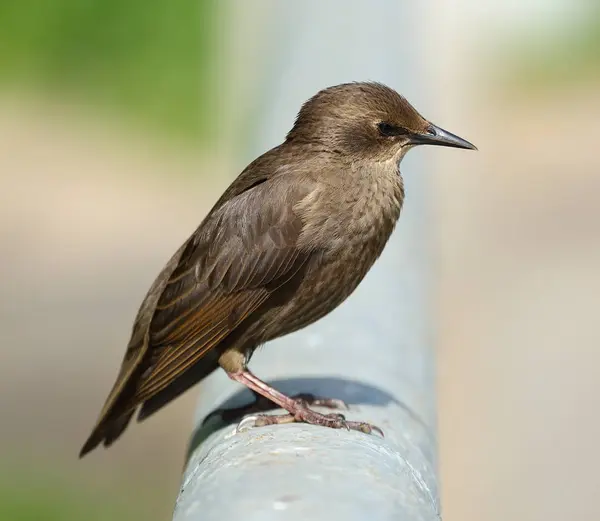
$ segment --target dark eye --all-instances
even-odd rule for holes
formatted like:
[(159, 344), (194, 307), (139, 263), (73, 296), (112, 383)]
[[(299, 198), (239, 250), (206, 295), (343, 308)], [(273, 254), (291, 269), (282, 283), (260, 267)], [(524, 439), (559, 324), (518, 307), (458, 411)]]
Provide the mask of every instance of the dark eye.
[(382, 122), (378, 124), (378, 129), (381, 134), (387, 137), (391, 137), (400, 135), (405, 133), (404, 129), (395, 125), (393, 125), (388, 123)]

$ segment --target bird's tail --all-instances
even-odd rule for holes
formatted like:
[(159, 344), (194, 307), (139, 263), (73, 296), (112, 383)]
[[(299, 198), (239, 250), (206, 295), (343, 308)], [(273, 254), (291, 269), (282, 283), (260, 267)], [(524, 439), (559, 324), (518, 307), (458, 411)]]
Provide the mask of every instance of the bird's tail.
[(102, 443), (106, 447), (110, 446), (114, 441), (118, 439), (127, 427), (130, 422), (135, 410), (132, 410), (115, 418), (107, 417), (103, 418), (95, 427), (80, 451), (79, 456), (81, 458)]

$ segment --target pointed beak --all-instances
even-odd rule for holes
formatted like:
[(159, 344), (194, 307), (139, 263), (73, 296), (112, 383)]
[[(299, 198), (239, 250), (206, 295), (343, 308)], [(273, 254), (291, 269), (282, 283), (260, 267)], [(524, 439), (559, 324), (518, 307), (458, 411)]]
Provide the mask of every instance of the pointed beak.
[(434, 145), (452, 147), (473, 150), (478, 150), (475, 146), (469, 142), (443, 129), (432, 124), (430, 124), (425, 132), (411, 135), (410, 143), (416, 145)]

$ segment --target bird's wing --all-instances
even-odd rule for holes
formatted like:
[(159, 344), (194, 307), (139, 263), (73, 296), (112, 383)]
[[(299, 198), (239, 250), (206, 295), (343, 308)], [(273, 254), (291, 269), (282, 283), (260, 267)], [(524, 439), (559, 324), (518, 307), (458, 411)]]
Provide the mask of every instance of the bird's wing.
[(167, 264), (149, 291), (138, 313), (119, 375), (91, 434), (80, 452), (81, 457), (102, 442), (108, 446), (124, 431), (138, 405), (145, 403), (180, 377), (188, 369), (214, 348), (278, 288), (297, 273), (309, 260), (314, 253), (298, 245), (304, 224), (296, 209), (298, 204), (316, 188), (308, 177), (297, 183), (296, 175), (287, 173), (280, 176), (255, 176), (251, 184), (240, 178), (228, 189), (229, 199), (222, 198), (199, 227)]
[(306, 185), (294, 188), (289, 182), (277, 182), (273, 180), (258, 185), (222, 205), (201, 226), (188, 243), (159, 298), (149, 327), (148, 340), (150, 348), (149, 359), (137, 383), (132, 405), (148, 400), (187, 370), (218, 344), (267, 299), (271, 293), (296, 273), (310, 256), (310, 251), (302, 250), (297, 244), (304, 224), (293, 208), (309, 193)]
[(131, 337), (122, 361), (118, 376), (106, 400), (95, 426), (80, 452), (80, 458), (103, 441), (108, 446), (121, 434), (126, 427), (135, 410), (124, 408), (131, 393), (130, 387), (134, 385), (142, 363), (148, 351), (148, 330), (157, 302), (168, 280), (179, 263), (181, 258), (189, 243), (189, 238), (171, 258), (155, 280), (145, 297), (140, 307), (133, 326)]
[[(150, 350), (149, 327), (151, 322), (156, 314), (168, 315), (164, 312), (155, 314), (158, 302), (165, 290), (175, 282), (173, 279), (178, 277), (196, 261), (199, 270), (202, 264), (208, 264), (201, 257), (203, 252), (207, 250), (207, 244), (214, 240), (216, 248), (227, 237), (226, 232), (218, 230), (219, 220), (214, 218), (218, 211), (226, 213), (222, 206), (239, 201), (250, 199), (260, 199), (261, 193), (266, 192), (263, 186), (260, 190), (252, 191), (253, 188), (267, 183), (271, 176), (268, 168), (253, 167), (252, 163), (244, 171), (227, 189), (213, 208), (209, 215), (196, 231), (175, 253), (157, 277), (141, 305), (135, 320), (130, 340), (123, 358), (118, 376), (106, 400), (97, 422), (97, 427), (109, 417), (114, 416), (113, 410), (126, 394), (131, 395), (131, 383), (137, 381), (143, 366), (147, 364), (148, 354)], [(291, 194), (290, 202), (294, 202)], [(172, 286), (169, 291), (173, 293)]]

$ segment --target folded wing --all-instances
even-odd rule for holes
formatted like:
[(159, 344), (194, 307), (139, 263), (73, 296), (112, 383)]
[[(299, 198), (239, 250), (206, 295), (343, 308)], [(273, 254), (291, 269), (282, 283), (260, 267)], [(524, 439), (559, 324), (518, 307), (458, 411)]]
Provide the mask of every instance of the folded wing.
[(108, 399), (96, 428), (86, 446), (114, 440), (116, 436), (109, 434), (112, 421), (122, 432), (137, 406), (159, 393), (214, 349), (310, 259), (312, 253), (299, 247), (298, 242), (304, 224), (293, 208), (312, 191), (306, 183), (296, 188), (291, 180), (274, 179), (257, 185), (226, 202), (211, 213), (194, 234), (172, 259), (170, 270), (165, 269), (149, 293), (142, 307), (155, 307), (138, 315), (129, 348), (118, 379)]

